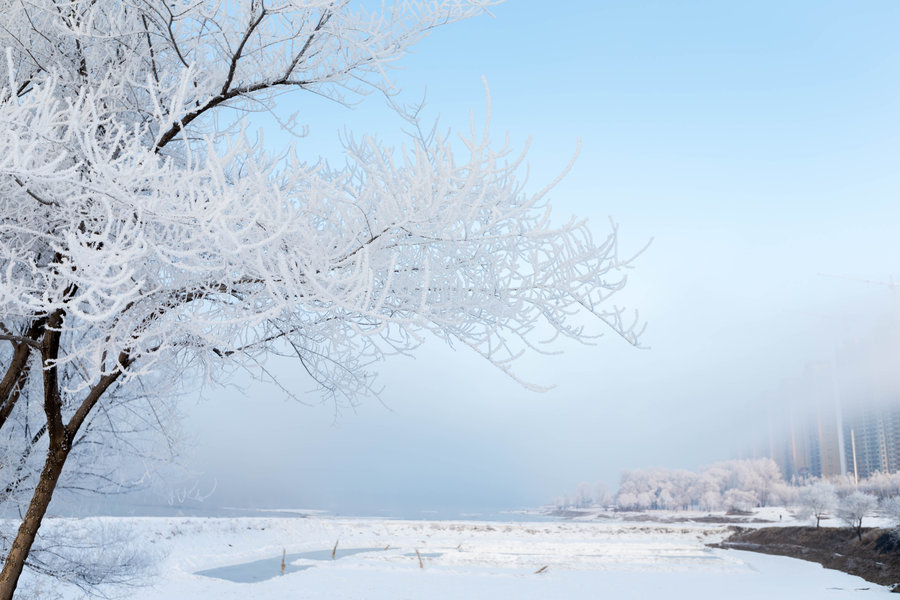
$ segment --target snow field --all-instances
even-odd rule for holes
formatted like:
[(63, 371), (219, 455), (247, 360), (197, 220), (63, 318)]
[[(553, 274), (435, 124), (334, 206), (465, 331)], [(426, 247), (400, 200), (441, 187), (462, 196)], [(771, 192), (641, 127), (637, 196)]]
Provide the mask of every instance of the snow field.
[[(755, 598), (805, 600), (856, 598), (887, 593), (886, 588), (805, 561), (706, 547), (727, 535), (727, 528), (718, 525), (631, 523), (614, 521), (521, 523), (497, 523), (450, 521), (404, 521), (313, 517), (305, 518), (100, 518), (108, 526), (128, 526), (141, 546), (163, 557), (149, 579), (153, 585), (126, 590), (126, 595), (137, 600), (240, 599), (421, 600), (634, 598), (638, 599)], [(267, 580), (241, 584), (196, 573), (200, 571), (261, 560)], [(325, 560), (300, 559), (293, 564), (309, 568), (280, 575), (281, 552), (289, 554), (324, 550)], [(368, 552), (329, 559), (336, 540), (340, 549), (379, 548)], [(71, 526), (82, 520), (54, 519), (53, 526)], [(78, 598), (79, 594), (67, 593), (63, 598)], [(420, 569), (417, 549), (424, 564)]]

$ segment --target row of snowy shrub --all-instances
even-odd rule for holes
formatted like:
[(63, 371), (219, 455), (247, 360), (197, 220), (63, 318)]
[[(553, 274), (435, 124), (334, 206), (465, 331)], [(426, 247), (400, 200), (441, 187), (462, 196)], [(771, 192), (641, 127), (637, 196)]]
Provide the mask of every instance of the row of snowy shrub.
[[(882, 501), (900, 496), (900, 473), (890, 474), (875, 473), (869, 478), (855, 482), (852, 477), (836, 477), (826, 481), (810, 478), (785, 482), (776, 463), (770, 459), (748, 460), (733, 460), (716, 463), (697, 472), (659, 468), (633, 470), (624, 472), (621, 477), (619, 490), (614, 496), (608, 493), (603, 485), (592, 486), (583, 483), (579, 485), (573, 498), (566, 496), (553, 501), (557, 508), (582, 508), (591, 506), (612, 507), (622, 510), (748, 510), (761, 506), (792, 506), (801, 507), (809, 503), (810, 488), (817, 488), (820, 493), (824, 486), (831, 490), (835, 498), (829, 506), (834, 510), (837, 500), (857, 491)], [(900, 517), (900, 499), (898, 502), (898, 517)]]

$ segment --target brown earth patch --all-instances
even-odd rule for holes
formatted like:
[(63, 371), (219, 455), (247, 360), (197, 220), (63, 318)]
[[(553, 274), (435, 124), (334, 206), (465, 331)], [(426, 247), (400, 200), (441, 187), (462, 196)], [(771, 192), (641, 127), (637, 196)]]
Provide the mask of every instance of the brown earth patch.
[(721, 542), (710, 546), (792, 557), (819, 563), (825, 567), (856, 575), (874, 583), (892, 587), (893, 591), (900, 591), (900, 539), (894, 537), (889, 529), (867, 528), (862, 529), (862, 538), (858, 539), (855, 530), (848, 528), (820, 527), (787, 527), (747, 528), (732, 526), (733, 533)]

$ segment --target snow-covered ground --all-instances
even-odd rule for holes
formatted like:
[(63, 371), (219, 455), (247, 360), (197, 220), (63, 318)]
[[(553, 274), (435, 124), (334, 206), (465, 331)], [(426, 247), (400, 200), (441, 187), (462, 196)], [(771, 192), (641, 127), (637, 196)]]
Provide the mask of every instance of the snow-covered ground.
[[(125, 595), (136, 600), (325, 599), (335, 600), (550, 599), (609, 599), (755, 598), (803, 600), (855, 598), (888, 593), (886, 588), (814, 564), (794, 559), (706, 547), (728, 535), (725, 526), (715, 524), (630, 522), (614, 519), (521, 523), (458, 521), (407, 521), (314, 517), (302, 518), (102, 518), (105, 524), (127, 527), (143, 547), (161, 557), (148, 586), (125, 590)], [(49, 527), (79, 528), (87, 524), (85, 519), (53, 519)], [(285, 574), (280, 574), (283, 551), (287, 555)], [(69, 591), (63, 598), (80, 597)]]

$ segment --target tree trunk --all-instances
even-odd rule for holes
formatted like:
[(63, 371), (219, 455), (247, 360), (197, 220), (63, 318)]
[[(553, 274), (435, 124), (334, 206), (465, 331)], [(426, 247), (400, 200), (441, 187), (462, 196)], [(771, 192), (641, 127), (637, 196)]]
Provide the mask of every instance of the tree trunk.
[(53, 494), (68, 455), (68, 450), (64, 448), (49, 449), (44, 467), (24, 519), (19, 528), (0, 575), (0, 600), (12, 600), (19, 578)]

